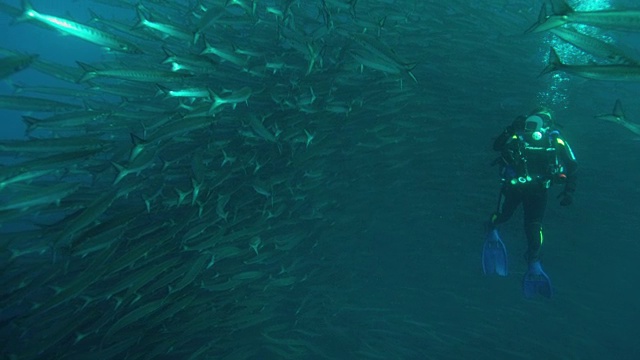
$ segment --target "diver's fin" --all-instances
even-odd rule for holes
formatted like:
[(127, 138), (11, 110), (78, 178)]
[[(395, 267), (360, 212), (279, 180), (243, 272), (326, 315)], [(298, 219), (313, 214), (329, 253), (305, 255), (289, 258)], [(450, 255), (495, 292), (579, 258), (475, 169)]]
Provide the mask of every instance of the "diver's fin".
[(526, 298), (532, 298), (539, 294), (545, 297), (549, 298), (553, 295), (553, 291), (550, 280), (547, 274), (543, 271), (539, 261), (535, 261), (529, 265), (529, 270), (525, 273), (523, 281), (523, 291)]
[(492, 229), (488, 233), (483, 246), (482, 259), (483, 270), (485, 275), (491, 275), (496, 274), (499, 276), (507, 276), (508, 272), (507, 252), (504, 244), (500, 238), (496, 229)]

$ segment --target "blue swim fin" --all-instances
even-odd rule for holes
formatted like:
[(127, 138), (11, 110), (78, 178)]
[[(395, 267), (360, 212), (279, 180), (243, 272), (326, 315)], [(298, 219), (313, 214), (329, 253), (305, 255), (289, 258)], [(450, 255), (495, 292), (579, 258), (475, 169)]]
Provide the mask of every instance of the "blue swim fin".
[(489, 275), (497, 274), (499, 276), (507, 276), (508, 272), (507, 252), (504, 244), (499, 236), (497, 229), (492, 229), (487, 235), (483, 246), (482, 257), (482, 263), (484, 274)]
[(553, 295), (553, 291), (549, 277), (543, 270), (539, 261), (535, 261), (530, 264), (527, 272), (525, 273), (523, 281), (523, 291), (526, 298), (532, 298), (539, 294), (545, 297), (549, 298)]

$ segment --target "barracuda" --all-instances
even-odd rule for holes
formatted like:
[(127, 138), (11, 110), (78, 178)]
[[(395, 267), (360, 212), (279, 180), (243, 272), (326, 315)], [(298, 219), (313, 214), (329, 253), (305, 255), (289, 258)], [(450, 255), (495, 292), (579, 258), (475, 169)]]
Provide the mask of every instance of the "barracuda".
[(600, 57), (605, 58), (616, 63), (633, 65), (638, 63), (638, 62), (625, 54), (614, 45), (593, 37), (569, 28), (557, 28), (549, 30), (554, 34), (563, 40), (588, 53)]
[(48, 26), (61, 32), (90, 42), (114, 51), (136, 54), (141, 54), (142, 52), (136, 45), (132, 43), (108, 33), (95, 28), (62, 18), (40, 13), (33, 9), (33, 8), (28, 0), (23, 0), (22, 3), (23, 12), (21, 16), (16, 19), (16, 21), (28, 21), (32, 20)]
[(39, 55), (19, 55), (11, 56), (0, 59), (0, 79), (3, 79), (15, 73), (27, 68), (37, 59)]
[(605, 81), (640, 82), (640, 66), (636, 65), (569, 65), (562, 63), (559, 57), (552, 47), (549, 56), (549, 63), (541, 73), (542, 75), (556, 71), (560, 71), (590, 79)]
[(543, 4), (538, 21), (538, 22), (526, 31), (528, 33), (534, 33), (549, 30), (570, 23), (589, 25), (607, 29), (627, 31), (640, 31), (640, 10), (610, 10), (588, 11), (583, 12), (575, 11), (563, 0), (552, 0), (553, 15), (547, 17), (545, 7)]
[(613, 111), (611, 114), (604, 114), (595, 116), (596, 119), (604, 120), (618, 124), (622, 126), (637, 135), (640, 135), (640, 124), (631, 123), (627, 120), (621, 104), (621, 100), (617, 99)]
[(193, 75), (189, 73), (168, 71), (151, 69), (99, 69), (87, 64), (81, 62), (77, 62), (80, 67), (85, 71), (84, 75), (78, 80), (79, 84), (85, 82), (97, 77), (106, 77), (132, 81), (157, 83), (162, 82), (178, 82), (193, 76)]

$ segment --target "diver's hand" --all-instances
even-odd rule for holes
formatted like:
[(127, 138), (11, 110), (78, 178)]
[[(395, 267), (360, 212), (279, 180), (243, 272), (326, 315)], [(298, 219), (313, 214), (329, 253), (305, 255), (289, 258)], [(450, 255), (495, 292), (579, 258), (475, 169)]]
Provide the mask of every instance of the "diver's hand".
[(518, 131), (524, 130), (526, 118), (523, 116), (519, 116), (514, 119), (512, 123), (509, 127), (511, 129), (509, 129), (511, 133), (514, 133)]
[(567, 206), (571, 205), (573, 200), (572, 197), (571, 193), (564, 190), (559, 194), (557, 198), (560, 199), (560, 205), (563, 206)]

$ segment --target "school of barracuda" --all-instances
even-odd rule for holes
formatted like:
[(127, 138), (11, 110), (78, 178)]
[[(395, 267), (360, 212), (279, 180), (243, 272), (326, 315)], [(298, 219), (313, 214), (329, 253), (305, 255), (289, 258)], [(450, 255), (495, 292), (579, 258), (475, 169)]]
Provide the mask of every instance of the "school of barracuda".
[[(0, 301), (0, 344), (7, 359), (264, 359), (426, 358), (425, 350), (408, 346), (371, 320), (357, 324), (362, 333), (351, 332), (342, 313), (377, 314), (387, 310), (344, 306), (340, 299), (359, 290), (347, 288), (353, 279), (336, 264), (349, 264), (349, 254), (334, 254), (337, 244), (367, 230), (365, 214), (377, 204), (372, 200), (381, 192), (413, 191), (418, 194), (431, 183), (415, 184), (410, 178), (447, 166), (451, 140), (458, 132), (473, 131), (484, 125), (464, 121), (490, 109), (496, 96), (518, 96), (518, 89), (493, 87), (488, 79), (498, 79), (507, 67), (486, 65), (508, 56), (525, 56), (528, 47), (516, 45), (537, 40), (523, 35), (539, 8), (525, 1), (498, 1), (480, 6), (467, 1), (247, 0), (93, 0), (131, 14), (118, 20), (91, 13), (91, 21), (74, 21), (62, 13), (45, 14), (25, 0), (21, 9), (0, 2), (0, 10), (15, 20), (14, 26), (40, 26), (42, 38), (63, 33), (105, 49), (104, 61), (66, 66), (49, 61), (43, 56), (1, 49), (0, 79), (29, 68), (67, 83), (67, 87), (21, 86), (14, 95), (0, 95), (0, 108), (21, 111), (28, 139), (0, 141), (0, 155), (7, 160), (0, 167), (0, 254), (3, 286)], [(632, 55), (580, 36), (558, 23), (553, 32), (621, 65), (614, 70), (640, 74)], [(419, 333), (430, 341), (429, 357), (457, 340), (436, 333), (435, 326), (397, 317), (408, 333)], [(531, 74), (513, 63), (511, 83), (528, 82)], [(471, 96), (480, 104), (478, 114), (459, 113)], [(579, 72), (584, 69), (555, 62), (547, 71)], [(560, 17), (541, 14), (540, 23)], [(449, 179), (432, 179), (436, 189)], [(620, 114), (603, 119), (621, 122)]]

